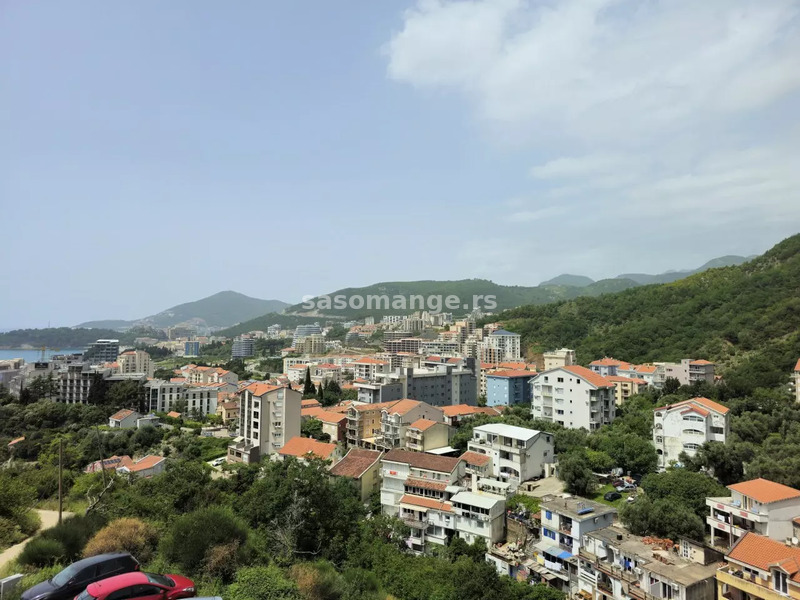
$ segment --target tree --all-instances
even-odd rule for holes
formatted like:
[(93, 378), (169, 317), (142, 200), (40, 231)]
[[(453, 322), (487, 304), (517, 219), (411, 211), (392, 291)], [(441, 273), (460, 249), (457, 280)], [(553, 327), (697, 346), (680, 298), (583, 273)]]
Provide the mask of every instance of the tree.
[(597, 480), (592, 471), (589, 460), (584, 451), (576, 450), (565, 455), (559, 460), (558, 475), (560, 479), (564, 482), (566, 490), (570, 493), (582, 496), (589, 496), (593, 494), (597, 487)]
[(699, 541), (703, 541), (704, 531), (704, 524), (702, 519), (689, 507), (682, 503), (664, 498), (654, 500), (647, 496), (639, 496), (635, 502), (626, 505), (620, 512), (620, 518), (627, 528), (636, 535), (648, 535), (676, 540), (683, 535)]
[(314, 385), (311, 380), (310, 368), (307, 366), (305, 374), (303, 392), (303, 398), (309, 397), (313, 397), (316, 393), (316, 389)]
[(599, 434), (597, 444), (599, 448), (612, 458), (616, 466), (622, 469), (626, 473), (642, 475), (654, 472), (657, 466), (657, 455), (655, 449), (650, 441), (631, 433), (617, 435), (612, 430), (608, 435)]
[(662, 387), (662, 391), (664, 395), (671, 395), (676, 393), (680, 387), (680, 383), (678, 379), (671, 377), (667, 377)]
[(716, 442), (706, 442), (693, 457), (681, 452), (679, 458), (680, 462), (685, 465), (687, 469), (695, 471), (705, 469), (726, 486), (744, 480), (744, 464), (750, 462), (756, 453), (752, 443), (734, 442), (727, 444)]
[(284, 600), (300, 598), (297, 585), (285, 576), (281, 570), (275, 565), (248, 567), (239, 570), (236, 574), (234, 583), (229, 586), (226, 596), (227, 600)]
[(317, 393), (316, 395), (321, 405), (325, 405), (325, 400), (324, 387), (322, 382), (320, 382), (317, 389)]

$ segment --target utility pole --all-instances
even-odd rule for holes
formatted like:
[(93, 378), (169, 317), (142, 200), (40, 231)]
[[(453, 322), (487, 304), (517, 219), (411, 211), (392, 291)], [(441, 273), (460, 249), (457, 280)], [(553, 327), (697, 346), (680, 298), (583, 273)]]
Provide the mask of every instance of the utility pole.
[(58, 493), (58, 524), (62, 524), (63, 500), (63, 438), (59, 438), (59, 470)]

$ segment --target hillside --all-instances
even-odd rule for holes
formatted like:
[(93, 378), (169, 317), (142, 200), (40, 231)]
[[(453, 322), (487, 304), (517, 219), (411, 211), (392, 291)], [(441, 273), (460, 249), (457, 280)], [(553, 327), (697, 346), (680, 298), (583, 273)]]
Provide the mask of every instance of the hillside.
[(507, 329), (521, 333), (525, 347), (532, 352), (565, 346), (575, 348), (581, 363), (606, 355), (632, 361), (676, 360), (685, 357), (702, 357), (717, 361), (739, 373), (757, 374), (758, 384), (773, 385), (785, 380), (800, 354), (800, 236), (796, 235), (781, 242), (762, 256), (742, 265), (712, 269), (672, 283), (639, 287), (619, 293), (592, 298), (579, 298), (543, 306), (526, 306), (507, 311), (492, 319), (501, 320)]
[(114, 329), (125, 329), (135, 326), (149, 326), (163, 328), (185, 323), (204, 325), (210, 327), (228, 327), (264, 314), (283, 310), (288, 304), (278, 300), (264, 300), (250, 297), (234, 291), (223, 291), (203, 299), (178, 305), (153, 315), (132, 321), (114, 320), (90, 321), (77, 326), (83, 328), (104, 327)]
[(42, 346), (59, 349), (76, 348), (82, 348), (99, 339), (118, 339), (123, 343), (133, 343), (133, 335), (108, 329), (96, 328), (74, 328), (63, 327), (59, 328), (27, 329), (14, 330), (0, 334), (0, 348), (22, 348), (27, 347), (38, 348)]
[(309, 324), (317, 322), (324, 323), (326, 319), (274, 313), (269, 313), (241, 323), (237, 325), (215, 332), (215, 335), (231, 337), (252, 331), (264, 331), (271, 325), (276, 324), (280, 325), (283, 329), (294, 329), (297, 325), (304, 324)]
[(732, 255), (728, 255), (713, 259), (696, 269), (685, 271), (670, 271), (656, 275), (637, 273), (622, 274), (617, 277), (632, 280), (641, 285), (647, 285), (657, 283), (670, 283), (713, 268), (717, 268), (729, 266), (736, 266), (754, 258), (753, 256), (747, 257)]
[(551, 286), (555, 285), (560, 286), (584, 287), (592, 284), (595, 281), (589, 277), (581, 275), (566, 274), (562, 274), (549, 280), (540, 283), (539, 286)]

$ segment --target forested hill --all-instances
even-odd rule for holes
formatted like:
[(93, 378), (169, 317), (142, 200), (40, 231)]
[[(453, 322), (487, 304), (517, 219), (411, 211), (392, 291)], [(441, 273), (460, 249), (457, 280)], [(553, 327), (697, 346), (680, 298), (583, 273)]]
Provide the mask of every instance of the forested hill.
[(685, 357), (702, 357), (717, 361), (730, 369), (730, 379), (759, 372), (759, 385), (774, 385), (786, 378), (800, 355), (800, 234), (786, 239), (761, 256), (743, 265), (712, 269), (673, 283), (645, 286), (597, 297), (583, 297), (548, 305), (526, 306), (506, 311), (491, 319), (502, 321), (507, 329), (522, 334), (524, 347), (531, 352), (563, 347), (575, 348), (582, 363), (607, 355), (630, 361), (676, 360)]

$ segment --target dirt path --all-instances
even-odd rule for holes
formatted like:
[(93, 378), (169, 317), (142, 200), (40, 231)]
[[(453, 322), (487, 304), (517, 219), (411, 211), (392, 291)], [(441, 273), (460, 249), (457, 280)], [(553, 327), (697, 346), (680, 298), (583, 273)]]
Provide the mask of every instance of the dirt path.
[[(31, 537), (18, 544), (12, 546), (0, 554), (0, 571), (7, 564), (17, 558), (25, 546), (32, 538)], [(52, 527), (56, 525), (58, 521), (58, 511), (48, 510), (37, 510), (36, 511), (41, 520), (41, 526), (39, 532)], [(63, 518), (73, 515), (72, 513), (64, 511)]]

